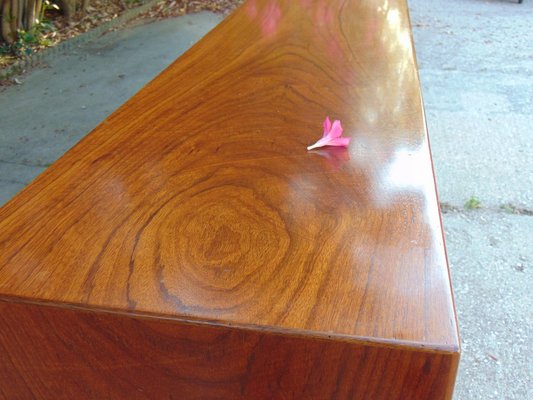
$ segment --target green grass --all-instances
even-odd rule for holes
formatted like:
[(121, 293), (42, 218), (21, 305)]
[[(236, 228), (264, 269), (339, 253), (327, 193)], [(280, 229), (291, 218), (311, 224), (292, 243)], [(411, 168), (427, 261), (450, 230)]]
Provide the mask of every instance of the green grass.
[(481, 201), (474, 196), (473, 196), (465, 202), (464, 207), (469, 210), (472, 210), (481, 208)]
[(505, 204), (502, 204), (500, 207), (501, 209), (507, 213), (513, 214), (517, 213), (517, 210), (515, 206), (509, 203)]

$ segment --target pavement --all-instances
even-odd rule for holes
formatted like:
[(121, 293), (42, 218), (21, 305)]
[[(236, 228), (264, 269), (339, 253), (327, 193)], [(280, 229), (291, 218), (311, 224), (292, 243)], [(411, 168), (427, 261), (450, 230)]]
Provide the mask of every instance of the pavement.
[[(528, 400), (533, 398), (533, 218), (533, 30), (533, 0), (518, 4), (513, 0), (411, 0), (409, 3), (439, 196), (444, 209), (443, 220), (463, 350), (454, 399), (462, 400), (493, 399)], [(465, 210), (464, 205), (473, 195), (481, 202), (481, 209)]]
[(0, 94), (0, 206), (17, 193), (154, 77), (221, 21), (221, 16), (206, 12), (155, 22), (138, 21), (124, 29), (112, 32), (52, 59), (45, 65), (18, 78), (22, 84), (7, 87)]
[[(533, 337), (533, 169), (533, 28), (533, 0), (518, 4), (513, 0), (411, 0), (409, 3), (440, 199), (444, 210), (443, 221), (461, 334), (463, 351), (454, 399), (465, 400), (533, 399), (533, 364), (531, 360)], [(0, 95), (0, 205), (8, 200), (220, 21), (215, 14), (202, 13), (150, 23), (139, 22), (124, 29), (109, 33), (63, 55), (19, 78), (22, 84), (6, 87)], [(473, 196), (479, 200), (480, 208), (470, 210), (463, 206)]]

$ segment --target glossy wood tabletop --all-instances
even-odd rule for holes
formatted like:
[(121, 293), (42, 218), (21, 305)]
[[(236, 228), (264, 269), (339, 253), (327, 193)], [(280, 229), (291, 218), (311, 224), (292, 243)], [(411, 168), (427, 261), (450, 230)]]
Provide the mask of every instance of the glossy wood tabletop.
[[(325, 338), (404, 345), (444, 352), (458, 352), (458, 337), (422, 103), (406, 5), (403, 0), (250, 0), (75, 146), (0, 211), (0, 299), (55, 304), (188, 321)], [(352, 137), (349, 148), (305, 149), (320, 137), (325, 116), (342, 120), (346, 136)]]

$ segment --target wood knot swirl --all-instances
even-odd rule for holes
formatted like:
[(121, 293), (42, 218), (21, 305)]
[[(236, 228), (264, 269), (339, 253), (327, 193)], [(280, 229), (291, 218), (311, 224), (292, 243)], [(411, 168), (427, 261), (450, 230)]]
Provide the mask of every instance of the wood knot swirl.
[(188, 309), (202, 309), (212, 302), (219, 306), (220, 310), (242, 306), (254, 298), (254, 293), (261, 287), (263, 291), (280, 265), (287, 252), (290, 240), (283, 220), (277, 210), (258, 192), (248, 187), (239, 186), (234, 181), (204, 190), (192, 189), (185, 192), (167, 205), (166, 210), (161, 210), (162, 217), (159, 222), (158, 255), (160, 275), (160, 285), (164, 285), (164, 292), (178, 299), (180, 303)]

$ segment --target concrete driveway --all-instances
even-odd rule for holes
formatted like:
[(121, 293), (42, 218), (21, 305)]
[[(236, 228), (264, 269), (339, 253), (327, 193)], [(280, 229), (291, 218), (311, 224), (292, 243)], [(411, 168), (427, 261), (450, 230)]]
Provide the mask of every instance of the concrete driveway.
[[(410, 7), (439, 194), (444, 207), (443, 221), (461, 334), (463, 351), (455, 398), (462, 400), (493, 399), (533, 399), (533, 294), (533, 121), (533, 2), (527, 0), (522, 4), (509, 0), (410, 0)], [(467, 211), (463, 206), (473, 195), (481, 202), (481, 208)]]

